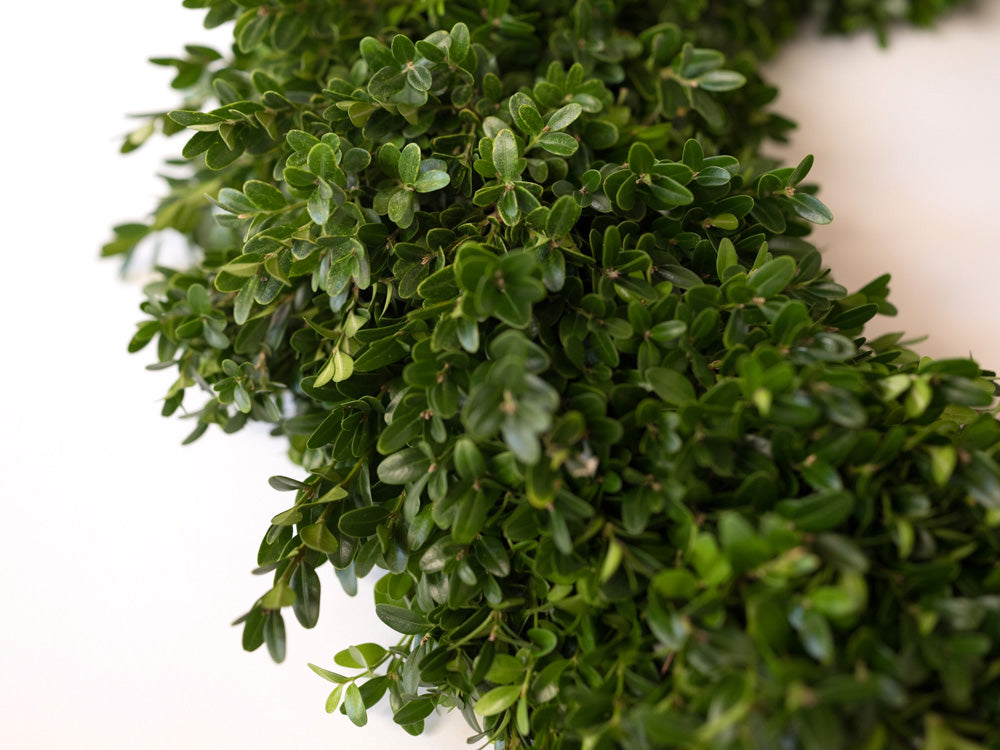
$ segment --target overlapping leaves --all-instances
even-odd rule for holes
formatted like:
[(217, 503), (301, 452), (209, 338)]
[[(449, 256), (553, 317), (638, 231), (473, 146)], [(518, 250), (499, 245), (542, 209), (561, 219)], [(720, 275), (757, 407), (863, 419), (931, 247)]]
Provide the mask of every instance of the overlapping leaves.
[(148, 224), (120, 225), (107, 253), (126, 253), (159, 229), (178, 228), (205, 252), (191, 270), (160, 269), (131, 349), (156, 342), (159, 367), (178, 369), (163, 410), (173, 414), (197, 385), (208, 399), (187, 409), (198, 423), (191, 440), (214, 424), (229, 432), (260, 419), (285, 437), (305, 477), (272, 477), (271, 486), (292, 498), (273, 518), (258, 551), (258, 573), (273, 575), (270, 587), (241, 619), (244, 647), (284, 659), (288, 609), (304, 628), (317, 625), (325, 570), (349, 593), (377, 567), (376, 615), (402, 636), (394, 646), (352, 645), (315, 672), (334, 685), (326, 706), (362, 726), (368, 709), (387, 696), (397, 724), (418, 734), (437, 706), (460, 708), (480, 737), (537, 748), (800, 747), (986, 747), (997, 717), (1000, 580), (994, 561), (1000, 521), (1000, 430), (990, 411), (995, 387), (972, 361), (918, 359), (892, 336), (867, 341), (862, 326), (879, 312), (890, 313), (886, 276), (851, 294), (834, 282), (806, 238), (810, 225), (833, 218), (805, 180), (813, 159), (783, 169), (753, 156), (762, 136), (783, 131), (760, 110), (767, 96), (750, 65), (726, 57), (645, 6), (602, 1), (343, 4), (198, 0), (212, 26), (235, 18), (235, 57), (227, 61), (198, 47), (174, 64), (193, 97), (162, 123), (191, 131), (184, 153), (198, 163)]

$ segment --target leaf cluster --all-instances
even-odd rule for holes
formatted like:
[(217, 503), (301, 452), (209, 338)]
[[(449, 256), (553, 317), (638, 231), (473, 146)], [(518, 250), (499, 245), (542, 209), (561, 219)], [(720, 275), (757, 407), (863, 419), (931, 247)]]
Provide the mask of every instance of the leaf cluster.
[[(255, 562), (270, 585), (241, 618), (243, 646), (284, 660), (287, 614), (308, 629), (317, 625), (326, 570), (353, 596), (358, 579), (377, 571), (375, 613), (401, 636), (393, 645), (355, 644), (313, 671), (334, 685), (326, 706), (362, 726), (369, 708), (387, 697), (397, 724), (416, 735), (437, 707), (460, 709), (478, 737), (508, 748), (909, 748), (989, 748), (1000, 705), (1000, 534), (1000, 427), (994, 417), (995, 384), (973, 361), (920, 359), (895, 335), (870, 340), (863, 326), (877, 314), (892, 314), (886, 275), (852, 293), (834, 281), (807, 235), (833, 216), (806, 181), (813, 158), (785, 168), (760, 156), (760, 145), (789, 127), (765, 108), (775, 92), (758, 77), (753, 56), (771, 49), (759, 26), (787, 30), (812, 3), (773, 3), (733, 31), (744, 4), (434, 0), (346, 4), (324, 0), (186, 0), (213, 25), (236, 21), (229, 56), (198, 47), (172, 59), (186, 103), (146, 124), (188, 136), (182, 152), (191, 162), (149, 222), (120, 225), (104, 252), (128, 257), (144, 239), (168, 228), (182, 232), (199, 252), (190, 268), (159, 268), (130, 350), (156, 345), (157, 367), (177, 370), (162, 411), (194, 419), (193, 441), (214, 425), (228, 433), (259, 420), (285, 439), (304, 476), (270, 480), (289, 499), (269, 523)], [(837, 29), (881, 19), (880, 3), (856, 3), (829, 16)], [(908, 4), (915, 21), (949, 3)]]

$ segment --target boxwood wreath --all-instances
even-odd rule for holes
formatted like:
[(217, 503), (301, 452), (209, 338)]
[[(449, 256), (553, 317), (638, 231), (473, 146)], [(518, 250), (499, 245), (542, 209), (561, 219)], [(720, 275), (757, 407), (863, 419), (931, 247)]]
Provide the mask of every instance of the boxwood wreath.
[(187, 238), (196, 258), (188, 268), (157, 267), (131, 351), (155, 341), (157, 365), (178, 371), (162, 411), (194, 419), (192, 441), (213, 425), (231, 434), (251, 420), (270, 423), (304, 473), (271, 478), (271, 486), (288, 494), (260, 543), (257, 572), (274, 581), (241, 618), (244, 646), (284, 659), (288, 615), (309, 629), (318, 623), (321, 586), (336, 577), (349, 595), (376, 568), (375, 612), (402, 637), (395, 644), (354, 644), (314, 671), (333, 685), (326, 707), (364, 725), (368, 708), (386, 698), (404, 731), (419, 734), (437, 707), (461, 709), (478, 739), (506, 748), (900, 749), (959, 750), (1000, 747), (1000, 475), (993, 378), (970, 360), (920, 358), (895, 335), (866, 338), (863, 327), (875, 314), (891, 314), (886, 275), (851, 293), (833, 280), (807, 235), (832, 216), (806, 181), (813, 159), (782, 167), (760, 153), (792, 125), (767, 108), (775, 93), (756, 68), (809, 15), (836, 31), (877, 28), (898, 16), (923, 24), (954, 3), (943, 0), (860, 0), (851, 3), (561, 0), (394, 0), (185, 0), (211, 27), (234, 21), (235, 44), (224, 54), (200, 45), (154, 63), (175, 67), (182, 108), (151, 117), (124, 142), (128, 152), (154, 132), (186, 133), (185, 166), (148, 222), (119, 225), (104, 254), (131, 257), (140, 240), (174, 229)]

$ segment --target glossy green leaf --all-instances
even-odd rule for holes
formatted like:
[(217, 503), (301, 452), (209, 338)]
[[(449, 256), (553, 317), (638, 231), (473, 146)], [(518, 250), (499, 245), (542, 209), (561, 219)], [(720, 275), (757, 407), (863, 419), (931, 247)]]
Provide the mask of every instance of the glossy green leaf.
[(433, 699), (429, 697), (423, 697), (405, 703), (402, 707), (393, 714), (393, 721), (399, 724), (410, 724), (421, 721), (431, 715), (434, 711), (435, 703)]
[(340, 518), (338, 527), (341, 532), (355, 537), (365, 537), (373, 535), (381, 524), (389, 517), (390, 513), (384, 506), (374, 505), (355, 509), (345, 512)]
[(304, 544), (310, 548), (326, 554), (333, 554), (338, 549), (338, 542), (336, 538), (329, 530), (324, 522), (319, 522), (300, 529), (299, 534)]
[(637, 142), (630, 147), (628, 154), (628, 161), (629, 169), (634, 173), (638, 175), (648, 174), (652, 171), (655, 161), (655, 156), (650, 148), (645, 143)]
[(551, 113), (545, 125), (549, 131), (559, 131), (564, 129), (578, 119), (582, 112), (582, 108), (578, 103), (572, 102)]
[(304, 563), (297, 566), (290, 579), (290, 586), (296, 597), (293, 606), (293, 611), (299, 623), (306, 628), (315, 627), (319, 620), (321, 585), (320, 580), (314, 568)]
[(521, 687), (516, 685), (497, 687), (487, 692), (475, 703), (474, 708), (475, 713), (484, 717), (489, 717), (501, 713), (511, 707), (517, 700), (520, 695)]
[(772, 297), (781, 292), (791, 283), (795, 276), (797, 269), (793, 258), (786, 256), (782, 256), (768, 261), (748, 275), (748, 280), (751, 286), (759, 296), (766, 298)]
[(514, 134), (510, 129), (503, 129), (494, 140), (492, 156), (494, 166), (501, 179), (509, 181), (516, 180), (519, 175), (517, 165), (519, 157)]
[(418, 478), (426, 474), (431, 466), (431, 462), (419, 449), (411, 448), (390, 455), (379, 464), (378, 471), (379, 479), (388, 484), (403, 484)]
[(557, 199), (553, 205), (546, 226), (546, 231), (551, 238), (559, 238), (568, 234), (575, 225), (581, 214), (581, 209), (575, 200), (571, 196), (565, 195)]
[(380, 620), (397, 632), (405, 634), (422, 634), (429, 628), (423, 615), (406, 608), (387, 604), (376, 604), (376, 613)]
[(789, 198), (795, 213), (802, 218), (812, 223), (822, 225), (830, 223), (833, 219), (833, 215), (830, 211), (819, 199), (812, 195), (807, 193), (796, 193)]
[(269, 654), (274, 662), (280, 663), (284, 660), (286, 652), (286, 634), (283, 617), (279, 611), (271, 611), (265, 615), (263, 632), (265, 641)]
[[(405, 732), (419, 735), (436, 707), (464, 707), (480, 744), (577, 749), (784, 747), (954, 750), (986, 747), (998, 721), (996, 528), (1000, 528), (1000, 430), (994, 374), (968, 359), (927, 358), (904, 334), (875, 334), (869, 321), (894, 312), (887, 274), (851, 292), (837, 281), (811, 225), (833, 218), (809, 183), (814, 159), (782, 166), (768, 150), (790, 132), (758, 67), (820, 9), (815, 2), (629, 4), (583, 0), (329, 4), (254, 0), (183, 0), (211, 27), (229, 27), (232, 45), (190, 45), (153, 63), (170, 69), (181, 111), (150, 110), (124, 139), (123, 152), (180, 131), (183, 162), (170, 161), (165, 192), (147, 220), (116, 225), (101, 254), (118, 255), (148, 280), (129, 350), (146, 350), (151, 370), (172, 371), (160, 411), (193, 421), (186, 441), (263, 426), (281, 441), (303, 476), (272, 478), (272, 488), (289, 492), (256, 548), (261, 598), (239, 620), (244, 648), (286, 657), (285, 606), (305, 628), (317, 626), (326, 569), (350, 596), (373, 574), (376, 614), (397, 636), (333, 650), (337, 673), (313, 668), (333, 685), (326, 706), (360, 723), (384, 700)], [(819, 12), (825, 30), (885, 29), (890, 21), (925, 23), (958, 1), (851, 0)], [(946, 177), (961, 190), (967, 168), (958, 157)], [(184, 249), (166, 259), (155, 254), (168, 234)]]
[(575, 153), (579, 147), (578, 141), (571, 135), (560, 132), (547, 132), (538, 138), (538, 144), (547, 152), (561, 156), (569, 156)]

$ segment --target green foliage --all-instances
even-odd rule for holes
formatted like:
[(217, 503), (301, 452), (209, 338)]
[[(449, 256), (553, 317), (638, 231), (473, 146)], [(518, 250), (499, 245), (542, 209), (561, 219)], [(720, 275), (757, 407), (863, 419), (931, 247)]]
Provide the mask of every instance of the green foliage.
[[(508, 748), (924, 748), (946, 750), (992, 747), (1000, 710), (1000, 471), (992, 376), (968, 360), (921, 359), (892, 335), (869, 341), (863, 327), (877, 313), (892, 314), (886, 275), (852, 294), (832, 280), (807, 234), (833, 216), (805, 183), (813, 158), (785, 168), (758, 155), (765, 138), (780, 138), (790, 124), (765, 110), (774, 93), (758, 76), (753, 55), (768, 55), (812, 2), (765, 3), (453, 0), (370, 3), (186, 0), (185, 6), (207, 9), (206, 26), (234, 21), (235, 44), (228, 57), (198, 46), (161, 63), (176, 66), (185, 104), (128, 137), (126, 151), (155, 129), (187, 135), (188, 176), (177, 178), (149, 224), (120, 224), (104, 253), (128, 257), (145, 238), (167, 228), (181, 231), (200, 252), (188, 269), (159, 268), (130, 351), (155, 343), (159, 368), (177, 368), (162, 412), (184, 410), (198, 422), (190, 441), (214, 425), (230, 433), (256, 419), (286, 438), (304, 477), (272, 477), (271, 487), (290, 496), (259, 545), (258, 573), (274, 575), (271, 586), (241, 619), (244, 647), (284, 659), (288, 610), (304, 628), (318, 624), (323, 571), (332, 569), (348, 594), (377, 567), (376, 616), (402, 636), (395, 645), (352, 645), (315, 673), (335, 685), (325, 707), (363, 726), (369, 709), (387, 696), (396, 722), (415, 735), (438, 706), (460, 708), (477, 735)], [(825, 23), (839, 30), (885, 23), (890, 3), (829, 5)], [(922, 23), (950, 2), (891, 3), (891, 12)]]

